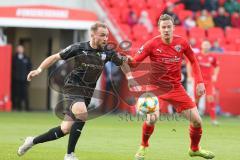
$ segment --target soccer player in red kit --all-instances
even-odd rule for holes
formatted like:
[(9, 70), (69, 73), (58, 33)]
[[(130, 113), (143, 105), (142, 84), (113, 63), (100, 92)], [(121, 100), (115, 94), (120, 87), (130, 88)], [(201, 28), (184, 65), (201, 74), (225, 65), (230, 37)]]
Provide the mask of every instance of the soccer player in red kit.
[[(210, 53), (210, 49), (211, 45), (209, 41), (206, 40), (202, 42), (201, 47), (201, 53), (196, 55), (202, 74), (204, 82), (206, 89), (206, 112), (209, 114), (213, 125), (218, 125), (218, 121), (216, 119), (216, 115), (215, 106), (216, 106), (214, 98), (214, 89), (215, 89), (214, 85), (217, 80), (219, 69), (217, 57)], [(198, 104), (200, 97), (196, 95), (195, 94), (196, 103)]]
[[(182, 113), (190, 122), (189, 132), (190, 136), (191, 143), (190, 145), (189, 154), (191, 157), (196, 156), (202, 157), (208, 159), (214, 158), (214, 154), (209, 151), (201, 149), (199, 145), (202, 134), (202, 121), (198, 111), (196, 105), (188, 95), (185, 90), (181, 84), (181, 64), (184, 54), (191, 63), (193, 70), (195, 74), (194, 76), (197, 83), (196, 88), (197, 95), (200, 96), (205, 93), (205, 89), (200, 69), (197, 61), (191, 48), (186, 40), (180, 36), (173, 35), (174, 27), (174, 21), (172, 17), (166, 14), (165, 14), (160, 17), (158, 24), (160, 35), (153, 38), (144, 44), (140, 49), (137, 54), (134, 58), (129, 58), (129, 63), (131, 66), (135, 66), (149, 56), (151, 61), (151, 69), (150, 74), (149, 81), (151, 85), (157, 86), (161, 93), (161, 94), (156, 95), (161, 99), (168, 102), (174, 106), (177, 112)], [(142, 130), (142, 141), (140, 147), (135, 156), (136, 160), (144, 160), (146, 149), (149, 145), (148, 141), (154, 130), (155, 124), (159, 117), (159, 111), (157, 111), (153, 114), (147, 114), (147, 120), (143, 123)]]

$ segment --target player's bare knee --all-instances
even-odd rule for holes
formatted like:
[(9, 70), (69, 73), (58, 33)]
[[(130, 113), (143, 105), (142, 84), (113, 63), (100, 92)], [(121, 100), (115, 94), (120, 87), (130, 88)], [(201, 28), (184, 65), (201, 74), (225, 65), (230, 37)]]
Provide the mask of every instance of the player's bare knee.
[(152, 125), (156, 123), (159, 117), (157, 114), (150, 114), (148, 115), (147, 116), (147, 123)]
[(84, 122), (87, 121), (88, 115), (88, 113), (87, 112), (81, 113), (83, 112), (75, 114), (74, 114), (76, 119), (78, 119)]
[(64, 134), (68, 134), (70, 132), (71, 126), (72, 125), (67, 126), (69, 125), (61, 124), (61, 129)]
[(201, 119), (197, 119), (193, 121), (192, 124), (194, 127), (198, 128), (202, 126), (202, 120)]
[(80, 102), (75, 103), (72, 107), (72, 112), (74, 115), (76, 119), (81, 119), (79, 120), (85, 121), (87, 120), (88, 114), (85, 104), (86, 103)]

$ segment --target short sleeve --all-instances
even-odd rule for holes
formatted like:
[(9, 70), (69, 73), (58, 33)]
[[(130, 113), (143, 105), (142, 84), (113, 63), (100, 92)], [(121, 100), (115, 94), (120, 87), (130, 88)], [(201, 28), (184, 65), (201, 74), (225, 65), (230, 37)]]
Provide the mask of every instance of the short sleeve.
[(73, 44), (67, 47), (61, 51), (60, 50), (60, 54), (59, 52), (61, 58), (64, 60), (66, 60), (77, 55), (77, 54), (80, 50), (79, 49), (79, 44)]
[(136, 62), (140, 62), (144, 60), (147, 56), (149, 56), (151, 51), (150, 50), (151, 47), (150, 47), (152, 43), (152, 41), (149, 41), (145, 43), (137, 52), (134, 57), (134, 61)]

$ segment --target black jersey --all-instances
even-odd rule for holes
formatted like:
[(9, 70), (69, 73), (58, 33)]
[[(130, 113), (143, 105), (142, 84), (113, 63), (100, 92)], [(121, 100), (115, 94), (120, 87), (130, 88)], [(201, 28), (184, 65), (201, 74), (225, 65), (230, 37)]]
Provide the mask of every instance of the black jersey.
[(117, 65), (118, 66), (122, 65), (123, 61), (122, 57), (118, 55), (115, 51), (111, 50), (107, 50), (103, 49), (103, 50), (94, 49), (90, 46), (90, 42), (83, 42), (79, 43), (76, 43), (67, 47), (60, 52), (60, 56), (63, 60), (67, 60), (69, 59), (74, 60), (74, 68), (71, 72), (66, 78), (65, 81), (65, 85), (75, 85), (84, 86), (88, 87), (95, 88), (96, 84), (96, 83), (102, 72), (105, 64), (109, 61), (111, 61)]

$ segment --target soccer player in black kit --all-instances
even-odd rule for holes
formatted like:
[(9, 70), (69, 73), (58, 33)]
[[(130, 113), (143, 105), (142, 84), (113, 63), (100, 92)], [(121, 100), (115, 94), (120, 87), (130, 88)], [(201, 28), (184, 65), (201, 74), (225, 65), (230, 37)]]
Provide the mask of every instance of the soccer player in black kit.
[[(71, 58), (75, 58), (75, 65), (73, 70), (66, 78), (64, 87), (69, 88), (74, 88), (74, 86), (82, 86), (88, 88), (95, 88), (98, 79), (103, 69), (104, 65), (107, 61), (113, 61), (116, 65), (121, 67), (124, 73), (124, 66), (128, 64), (123, 60), (124, 58), (118, 55), (116, 52), (107, 50), (106, 48), (109, 32), (106, 24), (100, 22), (96, 22), (90, 29), (90, 41), (88, 42), (77, 43), (73, 44), (58, 53), (52, 55), (46, 58), (40, 65), (36, 70), (31, 71), (28, 75), (27, 80), (30, 81), (34, 77), (39, 75), (43, 70), (48, 68), (56, 62), (61, 59), (66, 60)], [(23, 145), (19, 147), (18, 151), (18, 155), (21, 156), (25, 154), (31, 147), (37, 144), (46, 142), (58, 139), (69, 133), (69, 137), (67, 153), (64, 158), (64, 160), (79, 160), (74, 154), (75, 147), (88, 116), (87, 107), (90, 102), (89, 94), (90, 92), (90, 97), (93, 93), (94, 89), (88, 91), (88, 97), (72, 95), (71, 93), (71, 89), (66, 89), (66, 93), (64, 96), (72, 99), (73, 103), (69, 105), (68, 109), (65, 113), (65, 117), (60, 126), (51, 129), (47, 132), (43, 134), (36, 137), (27, 137)], [(132, 83), (129, 82), (129, 85), (137, 85)]]

